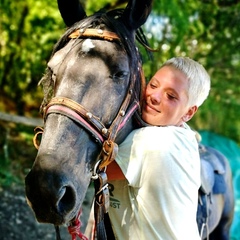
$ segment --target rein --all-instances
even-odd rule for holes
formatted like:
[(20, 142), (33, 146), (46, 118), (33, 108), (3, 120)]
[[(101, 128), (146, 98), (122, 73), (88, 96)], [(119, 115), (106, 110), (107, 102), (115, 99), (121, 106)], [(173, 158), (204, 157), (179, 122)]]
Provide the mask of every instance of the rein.
[[(105, 172), (106, 168), (116, 157), (118, 150), (118, 145), (114, 142), (118, 133), (125, 125), (139, 107), (139, 100), (134, 99), (135, 95), (134, 88), (136, 81), (136, 74), (130, 82), (127, 94), (115, 118), (108, 129), (97, 116), (94, 115), (83, 106), (80, 104), (69, 98), (61, 97), (53, 97), (44, 109), (44, 120), (45, 122), (49, 114), (56, 113), (64, 115), (78, 123), (88, 131), (93, 136), (96, 141), (102, 145), (102, 149), (92, 174), (92, 179), (94, 180), (95, 190), (94, 212), (96, 228), (96, 233), (99, 239), (107, 239), (106, 231), (104, 225), (104, 214), (108, 213), (109, 205), (109, 192), (107, 180), (107, 176)], [(120, 41), (120, 39), (116, 33), (98, 29), (79, 29), (68, 36), (72, 39), (81, 38), (89, 38), (100, 39), (108, 41)], [(69, 232), (72, 236), (72, 240), (75, 240), (77, 236), (81, 239), (87, 239), (80, 231), (80, 223), (79, 216), (77, 216), (75, 220), (69, 226)], [(38, 134), (37, 132), (34, 138), (34, 145), (38, 148), (36, 141)], [(142, 70), (139, 63), (139, 70), (142, 79), (143, 77)], [(132, 97), (133, 99), (132, 104), (130, 104)]]

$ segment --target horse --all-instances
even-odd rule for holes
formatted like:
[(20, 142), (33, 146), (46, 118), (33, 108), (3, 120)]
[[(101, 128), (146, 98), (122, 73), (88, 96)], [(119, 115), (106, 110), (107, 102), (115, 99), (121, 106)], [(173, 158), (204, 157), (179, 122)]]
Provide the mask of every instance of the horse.
[[(99, 175), (99, 170), (103, 169), (114, 157), (117, 147), (133, 129), (137, 127), (133, 115), (139, 108), (139, 103), (142, 93), (143, 77), (141, 69), (141, 58), (135, 43), (136, 30), (144, 24), (151, 10), (152, 0), (134, 1), (130, 0), (125, 10), (113, 10), (108, 12), (100, 11), (87, 18), (82, 6), (78, 12), (81, 16), (76, 23), (67, 30), (55, 46), (45, 74), (41, 81), (45, 92), (43, 102), (41, 106), (45, 121), (41, 142), (33, 167), (26, 177), (25, 181), (27, 201), (35, 213), (36, 218), (39, 222), (50, 223), (56, 226), (72, 223), (78, 216), (89, 185), (94, 175)], [(104, 171), (102, 171), (101, 180), (104, 176)], [(98, 159), (102, 160), (100, 165)]]
[[(114, 10), (107, 12), (100, 11), (88, 17), (80, 3), (73, 0), (68, 2), (59, 0), (59, 8), (65, 23), (69, 27), (56, 45), (51, 56), (46, 73), (41, 82), (44, 87), (44, 97), (41, 107), (45, 123), (41, 141), (35, 161), (31, 170), (27, 175), (25, 181), (27, 202), (33, 210), (38, 221), (52, 224), (56, 226), (67, 224), (76, 227), (82, 204), (90, 182), (97, 179), (96, 192), (97, 205), (103, 207), (96, 210), (100, 212), (98, 233), (102, 236), (98, 239), (105, 239), (113, 233), (107, 229), (108, 233), (101, 233), (102, 220), (106, 221), (108, 205), (107, 177), (104, 170), (109, 163), (114, 159), (118, 146), (133, 129), (144, 125), (139, 116), (139, 111), (142, 93), (145, 83), (141, 69), (141, 59), (135, 44), (135, 36), (143, 42), (136, 31), (145, 23), (151, 11), (152, 0), (144, 0), (140, 1), (130, 0), (125, 10)], [(215, 150), (202, 146), (200, 150), (201, 159), (208, 163), (203, 165), (203, 169), (210, 173), (203, 177), (205, 183), (199, 191), (198, 225), (202, 238), (219, 239), (228, 239), (233, 210), (233, 194), (231, 186), (231, 176), (227, 161)], [(218, 186), (216, 178), (220, 179), (226, 183), (224, 193), (212, 192)], [(223, 166), (219, 171), (218, 165)], [(208, 161), (213, 158), (217, 161)]]
[(202, 239), (218, 240), (230, 240), (230, 228), (233, 220), (234, 210), (234, 194), (232, 182), (232, 174), (229, 162), (225, 156), (214, 148), (207, 146), (205, 146), (200, 143), (199, 145), (199, 149), (201, 164), (201, 187), (199, 190), (199, 201), (197, 215), (197, 220), (199, 232)]

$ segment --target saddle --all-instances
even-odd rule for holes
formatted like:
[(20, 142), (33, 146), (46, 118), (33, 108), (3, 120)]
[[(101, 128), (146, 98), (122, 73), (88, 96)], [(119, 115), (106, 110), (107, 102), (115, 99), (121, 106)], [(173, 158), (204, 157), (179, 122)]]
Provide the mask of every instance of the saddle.
[(224, 180), (225, 167), (223, 161), (221, 161), (222, 156), (219, 152), (214, 149), (200, 144), (199, 146), (199, 150), (201, 162), (201, 186), (200, 190), (205, 194), (209, 195), (212, 191), (213, 194), (221, 194), (225, 193), (226, 189), (226, 184)]
[(209, 209), (210, 204), (212, 204), (212, 200), (211, 198), (212, 194), (221, 194), (225, 193), (226, 189), (226, 184), (224, 180), (224, 175), (225, 171), (224, 162), (221, 160), (225, 157), (214, 149), (210, 147), (204, 146), (199, 143), (199, 151), (201, 163), (201, 186), (199, 190), (199, 201), (197, 213), (197, 219), (198, 227), (201, 238), (208, 235), (208, 220), (211, 213)]

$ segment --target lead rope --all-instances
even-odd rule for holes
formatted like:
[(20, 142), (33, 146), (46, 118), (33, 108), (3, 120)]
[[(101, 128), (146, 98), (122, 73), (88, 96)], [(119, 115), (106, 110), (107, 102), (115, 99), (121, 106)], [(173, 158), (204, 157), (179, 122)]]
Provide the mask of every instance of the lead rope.
[(61, 240), (60, 231), (59, 226), (54, 225), (56, 234), (56, 240)]
[(68, 227), (68, 231), (72, 238), (72, 240), (77, 240), (77, 236), (78, 237), (82, 240), (88, 240), (88, 238), (82, 233), (80, 229), (82, 224), (80, 220), (80, 216), (82, 212), (82, 210), (81, 208), (75, 220), (72, 222), (71, 223)]
[[(80, 240), (88, 240), (88, 238), (82, 233), (80, 229), (82, 224), (80, 220), (80, 216), (82, 212), (82, 210), (81, 208), (76, 218), (68, 227), (68, 231), (72, 238), (72, 240), (77, 240), (77, 238), (78, 236)], [(60, 231), (60, 230), (59, 226), (55, 226), (57, 225), (53, 226), (55, 227), (56, 236), (56, 240), (61, 240)]]

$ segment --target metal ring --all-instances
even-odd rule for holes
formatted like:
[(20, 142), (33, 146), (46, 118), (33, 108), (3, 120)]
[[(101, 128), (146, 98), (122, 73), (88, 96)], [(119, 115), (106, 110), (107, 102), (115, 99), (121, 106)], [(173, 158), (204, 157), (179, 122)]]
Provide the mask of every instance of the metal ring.
[(38, 150), (40, 145), (40, 143), (38, 143), (38, 139), (37, 139), (40, 134), (42, 135), (43, 133), (43, 128), (41, 127), (37, 127), (34, 129), (35, 133), (35, 134), (33, 138), (33, 143), (36, 149)]
[[(93, 172), (91, 178), (91, 179), (95, 180), (99, 178), (99, 174), (97, 172), (99, 166), (102, 161), (101, 159), (97, 161), (94, 167)], [(105, 166), (103, 170), (103, 172), (106, 172), (107, 166)]]
[(101, 160), (98, 160), (95, 165), (93, 171), (91, 179), (95, 180), (98, 179), (97, 168), (99, 167)]

